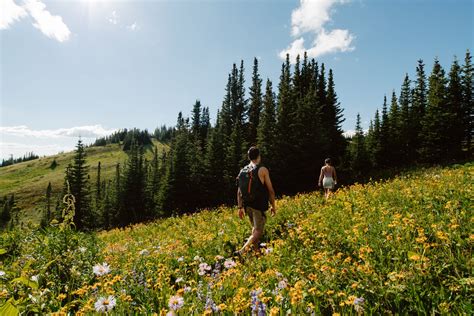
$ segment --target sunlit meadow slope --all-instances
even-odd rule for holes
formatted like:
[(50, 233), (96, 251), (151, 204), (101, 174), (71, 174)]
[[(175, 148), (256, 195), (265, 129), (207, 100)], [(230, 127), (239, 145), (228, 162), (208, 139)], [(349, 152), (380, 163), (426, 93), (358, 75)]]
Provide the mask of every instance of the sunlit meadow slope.
[[(45, 194), (49, 181), (52, 184), (53, 194), (61, 192), (64, 181), (64, 177), (66, 166), (73, 160), (74, 152), (66, 152), (44, 157), (34, 160), (20, 163), (5, 167), (0, 168), (0, 197), (14, 193), (16, 201), (22, 212), (22, 221), (26, 221), (30, 220), (35, 223), (39, 222), (41, 215), (40, 210), (44, 209), (45, 205)], [(115, 167), (117, 163), (123, 163), (126, 159), (127, 155), (118, 144), (111, 144), (106, 146), (92, 147), (86, 148), (87, 160), (87, 165), (89, 165), (90, 176), (92, 181), (96, 180), (97, 172), (97, 165), (100, 160), (101, 163), (101, 174), (104, 179), (112, 179), (115, 171)], [(159, 151), (163, 150), (164, 145), (153, 139), (153, 143), (157, 146)], [(53, 169), (49, 167), (55, 159), (58, 165)], [(145, 153), (150, 160), (152, 155), (151, 149)]]
[[(173, 218), (99, 233), (95, 243), (90, 235), (71, 233), (68, 238), (74, 241), (65, 253), (60, 254), (53, 245), (54, 256), (40, 240), (52, 240), (61, 233), (53, 230), (38, 237), (27, 246), (19, 246), (18, 254), (4, 260), (3, 292), (0, 296), (0, 304), (8, 300), (20, 310), (96, 312), (103, 310), (119, 313), (229, 314), (239, 312), (275, 315), (292, 314), (376, 314), (409, 313), (473, 314), (473, 290), (474, 286), (472, 248), (474, 242), (473, 221), (473, 197), (474, 163), (459, 166), (421, 170), (385, 182), (351, 186), (340, 190), (327, 203), (318, 192), (277, 200), (277, 216), (269, 219), (260, 255), (236, 258), (231, 255), (244, 241), (250, 230), (248, 222), (239, 220), (234, 209), (222, 208), (189, 216)], [(44, 267), (52, 260), (63, 260), (65, 266), (53, 264), (56, 270)], [(25, 277), (24, 282), (11, 281), (21, 275)], [(68, 275), (60, 279), (58, 270)], [(27, 284), (33, 275), (33, 284)]]

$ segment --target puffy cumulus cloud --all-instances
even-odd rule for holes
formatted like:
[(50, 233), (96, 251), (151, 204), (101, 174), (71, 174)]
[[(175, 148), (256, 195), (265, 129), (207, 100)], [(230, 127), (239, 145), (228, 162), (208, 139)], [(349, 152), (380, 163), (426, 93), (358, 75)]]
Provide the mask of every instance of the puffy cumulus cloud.
[(7, 29), (14, 23), (27, 15), (26, 11), (23, 7), (18, 5), (12, 0), (0, 0), (0, 30)]
[(62, 17), (57, 15), (53, 15), (48, 11), (46, 10), (46, 6), (43, 2), (36, 0), (26, 0), (24, 7), (32, 17), (34, 21), (33, 26), (40, 30), (44, 34), (48, 37), (58, 40), (59, 42), (63, 42), (69, 39), (71, 33), (67, 25), (63, 21)]
[(0, 0), (0, 30), (4, 30), (10, 28), (10, 26), (20, 19), (29, 15), (33, 21), (32, 25), (48, 37), (56, 40), (60, 42), (64, 42), (70, 38), (71, 32), (68, 27), (64, 22), (61, 16), (52, 14), (46, 9), (46, 5), (41, 1), (37, 0), (24, 0), (21, 6), (12, 0)]
[[(291, 16), (292, 26), (291, 32), (293, 37), (297, 37), (288, 47), (279, 53), (280, 58), (284, 59), (288, 53), (293, 63), (299, 53), (301, 56), (306, 50), (309, 57), (315, 58), (327, 54), (339, 52), (346, 52), (354, 50), (353, 42), (356, 37), (347, 30), (341, 29), (326, 30), (325, 26), (331, 19), (331, 15), (333, 12), (333, 7), (338, 4), (343, 4), (350, 1), (345, 0), (300, 0), (300, 6), (293, 11)], [(304, 34), (314, 38), (309, 47), (305, 46)]]

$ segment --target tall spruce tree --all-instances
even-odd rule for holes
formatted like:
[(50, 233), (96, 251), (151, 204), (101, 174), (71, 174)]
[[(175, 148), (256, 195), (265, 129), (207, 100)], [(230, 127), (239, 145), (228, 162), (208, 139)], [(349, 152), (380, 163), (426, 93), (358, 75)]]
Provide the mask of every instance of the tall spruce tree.
[(446, 111), (449, 115), (450, 119), (447, 123), (447, 131), (450, 137), (449, 142), (447, 142), (447, 149), (448, 159), (460, 159), (463, 155), (462, 147), (465, 134), (464, 133), (464, 120), (465, 118), (463, 104), (463, 95), (461, 79), (461, 68), (455, 56), (449, 74), (449, 80), (447, 88), (447, 105)]
[(404, 157), (401, 155), (402, 141), (400, 131), (400, 114), (398, 102), (397, 97), (394, 90), (393, 90), (391, 99), (391, 103), (389, 113), (389, 148), (389, 152), (390, 152), (388, 161), (392, 166), (399, 165), (401, 161)]
[(413, 142), (411, 130), (410, 130), (412, 125), (410, 112), (412, 105), (412, 91), (410, 87), (410, 80), (408, 74), (406, 74), (401, 88), (399, 103), (400, 103), (399, 123), (400, 151), (401, 164), (405, 164), (411, 162), (415, 159), (414, 152), (416, 148)]
[(351, 140), (350, 144), (351, 164), (352, 174), (356, 180), (362, 180), (362, 176), (364, 175), (364, 171), (366, 171), (366, 167), (368, 160), (368, 155), (366, 151), (365, 138), (363, 130), (361, 126), (361, 120), (359, 112), (356, 119), (355, 133)]
[(90, 207), (90, 197), (88, 175), (89, 168), (86, 164), (86, 156), (85, 147), (81, 139), (79, 139), (76, 148), (73, 163), (66, 171), (65, 180), (69, 181), (70, 192), (75, 198), (75, 212), (74, 221), (76, 228), (80, 230), (90, 228), (93, 224), (93, 220), (91, 217), (92, 213)]
[(287, 53), (286, 60), (282, 65), (280, 80), (278, 88), (277, 113), (277, 124), (276, 161), (278, 165), (276, 166), (279, 171), (274, 177), (277, 191), (290, 192), (295, 185), (296, 181), (291, 165), (294, 158), (295, 130), (293, 129), (294, 119), (296, 112), (294, 108), (295, 106), (293, 98), (291, 80), (291, 73), (289, 56)]
[(258, 129), (258, 146), (262, 155), (264, 163), (268, 168), (272, 169), (272, 166), (276, 163), (274, 162), (275, 156), (275, 144), (276, 140), (275, 136), (276, 128), (276, 110), (275, 93), (273, 92), (272, 83), (269, 79), (267, 79), (265, 91), (265, 95), (263, 101), (263, 111), (260, 118)]
[(413, 104), (411, 108), (410, 115), (410, 134), (409, 138), (412, 144), (411, 148), (415, 149), (413, 153), (415, 161), (419, 161), (420, 157), (419, 156), (420, 150), (422, 143), (422, 124), (427, 106), (427, 81), (424, 66), (423, 60), (420, 59), (416, 68), (416, 75), (417, 73), (413, 95)]
[(383, 167), (389, 166), (390, 162), (390, 156), (391, 152), (389, 142), (390, 144), (390, 125), (387, 106), (387, 98), (388, 97), (384, 96), (384, 100), (382, 108), (382, 116), (380, 126), (380, 140), (379, 165)]
[(344, 153), (346, 146), (345, 139), (343, 136), (342, 124), (345, 120), (343, 117), (343, 110), (339, 103), (335, 88), (334, 77), (332, 69), (329, 70), (327, 89), (325, 112), (323, 116), (327, 123), (327, 131), (328, 137), (327, 141), (330, 145), (328, 149), (327, 155), (331, 157), (336, 165), (338, 164)]
[(462, 70), (462, 82), (463, 100), (462, 104), (463, 112), (463, 117), (464, 137), (463, 141), (466, 152), (467, 157), (472, 158), (473, 151), (472, 147), (472, 142), (474, 127), (474, 81), (473, 79), (474, 71), (472, 63), (472, 57), (469, 50), (467, 50), (464, 61), (465, 61)]
[(254, 146), (257, 142), (257, 129), (259, 125), (260, 118), (260, 114), (262, 109), (262, 80), (260, 77), (258, 70), (258, 59), (254, 58), (253, 72), (252, 77), (252, 85), (249, 90), (250, 91), (250, 95), (248, 113), (248, 124), (249, 128), (248, 135), (248, 143)]
[(426, 162), (439, 162), (446, 161), (448, 157), (448, 145), (449, 139), (448, 130), (448, 122), (452, 116), (447, 112), (446, 87), (446, 82), (445, 73), (437, 58), (435, 58), (433, 69), (429, 78), (428, 101), (428, 105), (426, 109), (422, 124), (422, 144), (420, 150), (421, 159)]

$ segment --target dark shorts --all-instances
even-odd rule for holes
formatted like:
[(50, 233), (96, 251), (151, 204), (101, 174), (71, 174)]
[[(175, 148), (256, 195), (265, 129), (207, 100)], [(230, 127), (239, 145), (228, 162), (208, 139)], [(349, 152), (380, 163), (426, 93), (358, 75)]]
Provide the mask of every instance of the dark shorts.
[(265, 212), (255, 209), (251, 207), (246, 207), (246, 212), (253, 228), (257, 229), (263, 232), (264, 227), (266, 222), (266, 217)]

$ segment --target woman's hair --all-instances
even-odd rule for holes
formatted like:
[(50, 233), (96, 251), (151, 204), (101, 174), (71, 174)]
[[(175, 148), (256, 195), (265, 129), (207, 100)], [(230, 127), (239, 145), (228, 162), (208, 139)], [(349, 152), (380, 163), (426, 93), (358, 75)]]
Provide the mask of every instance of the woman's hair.
[(331, 163), (332, 163), (330, 158), (326, 158), (325, 161), (325, 163), (331, 165)]

